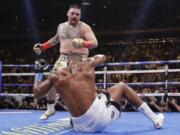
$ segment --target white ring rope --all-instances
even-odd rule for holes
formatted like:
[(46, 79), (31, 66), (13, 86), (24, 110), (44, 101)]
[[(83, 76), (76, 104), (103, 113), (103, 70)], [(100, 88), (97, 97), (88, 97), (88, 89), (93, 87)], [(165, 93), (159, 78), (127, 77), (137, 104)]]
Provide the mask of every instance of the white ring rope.
[[(165, 61), (143, 61), (129, 62), (122, 62), (108, 63), (102, 64), (104, 67), (104, 65), (109, 66), (117, 66), (132, 65), (141, 65), (156, 64), (173, 64), (180, 63), (180, 60), (169, 60)], [(15, 67), (13, 66), (22, 67), (34, 67), (34, 64), (21, 64), (23, 65), (15, 64), (4, 64), (1, 66), (6, 67)]]
[[(119, 71), (107, 70), (107, 69), (104, 71), (95, 71), (95, 74), (131, 74), (135, 74), (152, 73), (165, 73), (166, 76), (169, 73), (176, 72), (180, 72), (180, 69), (168, 69), (168, 66), (167, 69), (149, 70), (123, 70)], [(126, 62), (108, 63), (101, 66), (117, 66), (134, 65), (139, 65), (156, 64), (164, 64), (162, 65), (175, 64), (180, 63), (180, 60), (172, 60), (168, 61), (153, 61), (135, 62)], [(167, 96), (180, 96), (180, 93), (169, 93), (163, 92), (165, 93), (138, 93), (139, 96), (143, 96), (147, 97), (152, 96), (158, 97)], [(180, 84), (180, 82), (168, 82), (167, 80), (164, 82), (144, 82), (132, 83), (128, 83), (126, 84), (137, 85), (162, 85), (165, 83), (170, 84), (168, 85), (173, 85)], [(1, 76), (33, 76), (36, 74), (34, 73), (1, 73)], [(0, 96), (23, 96), (34, 97), (34, 94), (23, 94), (5, 93), (0, 93)], [(34, 67), (34, 64), (26, 64), (22, 65), (14, 64), (4, 64), (3, 67), (15, 67), (13, 66), (22, 67)], [(45, 72), (44, 75), (49, 75), (49, 72)], [(104, 85), (105, 83), (108, 84), (105, 80), (106, 80), (106, 77), (105, 77), (104, 81)], [(104, 87), (106, 87), (105, 85)]]
[[(164, 69), (160, 69), (162, 70), (129, 70), (115, 71), (110, 70), (105, 72), (108, 74), (131, 74), (135, 73), (139, 74), (144, 73), (163, 73), (167, 70)], [(33, 76), (36, 74), (34, 73), (2, 73), (2, 76)], [(168, 72), (180, 72), (180, 69), (169, 69)], [(104, 71), (97, 71), (94, 73), (99, 74), (104, 74)], [(50, 72), (45, 72), (44, 75), (48, 75), (49, 73)]]
[(129, 62), (123, 62), (109, 63), (102, 64), (102, 66), (118, 66), (133, 65), (141, 65), (156, 64), (175, 64), (180, 63), (180, 60), (170, 60), (166, 61), (143, 61)]
[[(135, 83), (131, 82), (133, 83), (125, 83), (128, 85), (135, 86), (139, 86), (152, 85), (163, 85), (167, 83), (165, 82), (139, 82)], [(180, 85), (180, 82), (167, 82), (169, 86), (170, 85)], [(114, 85), (118, 83), (108, 83), (107, 81), (106, 85)], [(96, 83), (97, 85), (101, 85), (103, 83)]]
[[(159, 70), (131, 70), (117, 71), (107, 71), (107, 74), (126, 74), (139, 73), (137, 74), (146, 73), (163, 73), (166, 71), (163, 69)], [(169, 69), (168, 72), (180, 72), (180, 69)], [(103, 71), (97, 71), (94, 73), (99, 74), (103, 74)]]
[(34, 67), (34, 64), (20, 64), (22, 65), (18, 64), (4, 64), (1, 66), (6, 67)]
[[(138, 96), (147, 97), (153, 97), (151, 96), (156, 97), (162, 97), (168, 95), (166, 96), (170, 96), (175, 97), (180, 96), (180, 93), (138, 93)], [(34, 94), (20, 94), (6, 93), (1, 93), (0, 96), (9, 96), (7, 97), (15, 96), (19, 96), (30, 97), (34, 97)]]

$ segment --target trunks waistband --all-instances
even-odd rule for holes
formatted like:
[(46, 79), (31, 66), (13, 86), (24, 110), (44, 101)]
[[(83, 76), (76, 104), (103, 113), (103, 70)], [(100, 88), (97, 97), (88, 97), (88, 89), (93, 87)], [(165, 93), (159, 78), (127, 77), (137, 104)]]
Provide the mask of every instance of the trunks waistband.
[(86, 59), (87, 59), (88, 56), (83, 54), (64, 54), (64, 53), (60, 55), (60, 60), (68, 61), (73, 60), (77, 60), (82, 61)]
[(111, 101), (110, 96), (110, 94), (108, 92), (104, 91), (101, 92), (105, 95), (106, 95), (107, 99), (106, 106), (112, 105), (115, 106), (120, 112), (120, 106), (117, 102), (113, 101)]

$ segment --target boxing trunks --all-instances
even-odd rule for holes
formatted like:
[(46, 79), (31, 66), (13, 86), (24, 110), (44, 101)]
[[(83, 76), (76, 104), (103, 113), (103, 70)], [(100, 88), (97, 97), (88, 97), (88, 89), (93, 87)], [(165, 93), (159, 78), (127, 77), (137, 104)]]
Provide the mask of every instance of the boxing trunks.
[(77, 60), (81, 61), (87, 59), (87, 55), (75, 54), (61, 54), (57, 61), (55, 62), (54, 67), (52, 70), (52, 71), (57, 70), (61, 70), (62, 68), (66, 68), (68, 64), (69, 61), (73, 60)]
[(92, 104), (86, 112), (86, 113), (81, 116), (77, 117), (71, 117), (71, 122), (73, 126), (75, 131), (80, 132), (97, 132), (101, 131), (106, 128), (106, 127), (110, 125), (120, 117), (120, 106), (115, 102), (110, 99), (109, 93), (103, 93), (97, 96)]

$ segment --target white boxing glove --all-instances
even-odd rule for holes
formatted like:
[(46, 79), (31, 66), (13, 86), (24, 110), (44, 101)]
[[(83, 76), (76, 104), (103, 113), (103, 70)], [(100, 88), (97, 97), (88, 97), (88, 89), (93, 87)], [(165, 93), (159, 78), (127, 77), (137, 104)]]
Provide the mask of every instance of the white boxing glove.
[(36, 54), (39, 55), (42, 53), (42, 47), (40, 43), (38, 43), (34, 45), (33, 49)]
[(72, 41), (72, 45), (76, 48), (83, 48), (84, 46), (84, 40), (80, 38), (74, 38)]

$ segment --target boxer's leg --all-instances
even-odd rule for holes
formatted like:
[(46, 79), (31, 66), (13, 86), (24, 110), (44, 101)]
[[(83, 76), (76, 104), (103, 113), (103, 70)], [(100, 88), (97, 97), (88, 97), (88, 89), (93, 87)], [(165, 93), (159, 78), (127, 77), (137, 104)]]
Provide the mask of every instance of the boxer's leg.
[(47, 96), (47, 111), (42, 115), (41, 115), (40, 119), (42, 120), (46, 120), (47, 119), (51, 116), (55, 114), (55, 105), (56, 95), (56, 91), (54, 87), (52, 87), (48, 93)]
[(155, 127), (157, 128), (161, 128), (163, 126), (164, 122), (164, 115), (160, 113), (159, 115), (158, 113), (158, 115), (154, 113), (146, 103), (142, 101), (140, 97), (136, 94), (136, 92), (129, 87), (129, 86), (124, 83), (118, 83), (118, 84), (110, 88), (108, 91), (109, 92), (112, 99), (118, 103), (119, 103), (122, 98), (126, 98), (129, 101), (137, 108), (139, 108), (137, 109), (145, 114), (145, 116), (146, 116), (153, 122)]
[[(47, 118), (55, 114), (55, 105), (56, 95), (56, 91), (54, 87), (53, 86), (49, 92), (48, 91), (47, 98), (47, 110), (44, 114), (40, 116), (40, 119), (44, 120), (49, 119)], [(55, 62), (54, 67), (51, 72), (53, 72), (55, 70), (61, 70), (63, 68), (67, 67), (68, 60), (66, 56), (62, 56), (62, 54), (59, 59)]]

